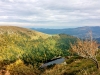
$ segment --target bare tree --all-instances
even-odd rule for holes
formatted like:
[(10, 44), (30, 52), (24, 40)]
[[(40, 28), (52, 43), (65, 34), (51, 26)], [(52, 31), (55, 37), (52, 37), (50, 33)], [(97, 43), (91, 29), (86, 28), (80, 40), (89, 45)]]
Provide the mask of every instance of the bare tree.
[(82, 40), (78, 39), (76, 44), (72, 45), (71, 43), (71, 47), (72, 51), (76, 52), (78, 55), (82, 57), (91, 59), (95, 64), (97, 68), (99, 68), (97, 59), (96, 58), (98, 50), (98, 46), (97, 42), (92, 39), (92, 32), (89, 33), (90, 37), (89, 39)]

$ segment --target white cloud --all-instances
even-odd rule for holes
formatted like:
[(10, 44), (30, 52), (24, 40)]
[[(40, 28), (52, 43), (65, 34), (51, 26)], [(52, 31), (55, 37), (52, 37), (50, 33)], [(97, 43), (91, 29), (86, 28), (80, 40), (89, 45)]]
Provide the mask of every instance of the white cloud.
[(100, 24), (99, 19), (100, 21), (100, 0), (0, 0), (0, 24), (5, 24), (3, 23), (12, 24), (10, 23), (15, 24), (15, 23), (19, 25), (20, 25), (20, 22), (22, 26), (30, 25), (37, 26), (37, 25), (41, 27), (44, 26), (62, 26), (60, 25), (64, 26), (68, 26), (66, 25), (71, 26), (71, 25), (73, 26), (86, 25), (90, 25), (95, 24), (93, 25), (98, 25)]

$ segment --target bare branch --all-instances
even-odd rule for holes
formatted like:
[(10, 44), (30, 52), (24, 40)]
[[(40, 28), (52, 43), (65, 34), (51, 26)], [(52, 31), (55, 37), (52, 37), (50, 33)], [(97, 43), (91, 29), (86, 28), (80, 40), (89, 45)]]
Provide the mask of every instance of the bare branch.
[[(90, 38), (83, 41), (83, 40), (78, 39), (76, 44), (72, 45), (71, 43), (71, 47), (72, 51), (73, 51), (79, 55), (80, 56), (85, 57), (83, 58), (88, 58), (93, 59), (94, 62), (94, 59), (96, 63), (97, 62), (96, 58), (98, 49), (98, 45), (96, 41), (93, 40), (92, 36), (92, 32), (89, 33)], [(98, 65), (98, 64), (97, 63), (97, 65)]]

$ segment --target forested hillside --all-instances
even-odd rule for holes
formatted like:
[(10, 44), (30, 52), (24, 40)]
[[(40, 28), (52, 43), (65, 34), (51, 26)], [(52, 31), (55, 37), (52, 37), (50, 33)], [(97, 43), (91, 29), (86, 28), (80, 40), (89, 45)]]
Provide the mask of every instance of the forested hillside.
[[(86, 75), (87, 72), (87, 75), (97, 74), (98, 75), (100, 74), (95, 65), (91, 60), (85, 59), (81, 57), (76, 55), (76, 54), (71, 51), (70, 52), (71, 47), (70, 45), (74, 43), (76, 45), (78, 44), (76, 43), (75, 43), (78, 39), (75, 37), (68, 35), (64, 34), (60, 34), (52, 35), (46, 34), (36, 31), (24, 28), (12, 26), (0, 26), (0, 75), (83, 75), (81, 74)], [(53, 65), (53, 66), (42, 69), (40, 69), (41, 64), (58, 56), (66, 57), (68, 59), (64, 61), (68, 64), (66, 65), (62, 64), (57, 65)], [(100, 51), (98, 51), (98, 53), (97, 58), (99, 64), (100, 62)], [(80, 45), (79, 43), (79, 47), (81, 47)]]
[(39, 66), (39, 64), (45, 62), (43, 61), (49, 60), (55, 57), (60, 56), (65, 56), (69, 55), (69, 54), (68, 50), (70, 46), (69, 45), (70, 43), (74, 43), (75, 42), (77, 38), (74, 37), (69, 35), (62, 34), (54, 35), (50, 35), (35, 31), (28, 29), (18, 27), (10, 26), (0, 26), (0, 64), (1, 62), (0, 69), (2, 69), (6, 65), (10, 65), (10, 64), (15, 62), (20, 59), (21, 60), (27, 65), (29, 65), (29, 64), (33, 66), (35, 65)]

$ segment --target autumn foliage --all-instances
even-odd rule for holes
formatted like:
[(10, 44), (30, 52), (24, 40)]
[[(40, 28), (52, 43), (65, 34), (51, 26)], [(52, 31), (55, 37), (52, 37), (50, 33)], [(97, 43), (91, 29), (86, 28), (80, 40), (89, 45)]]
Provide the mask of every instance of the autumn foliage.
[(99, 68), (98, 65), (97, 59), (96, 58), (98, 50), (98, 46), (97, 42), (92, 39), (92, 35), (91, 34), (89, 39), (82, 40), (78, 39), (76, 44), (72, 45), (71, 43), (71, 47), (72, 51), (73, 51), (80, 56), (85, 58), (89, 58), (89, 59), (93, 60), (97, 67), (98, 68)]

